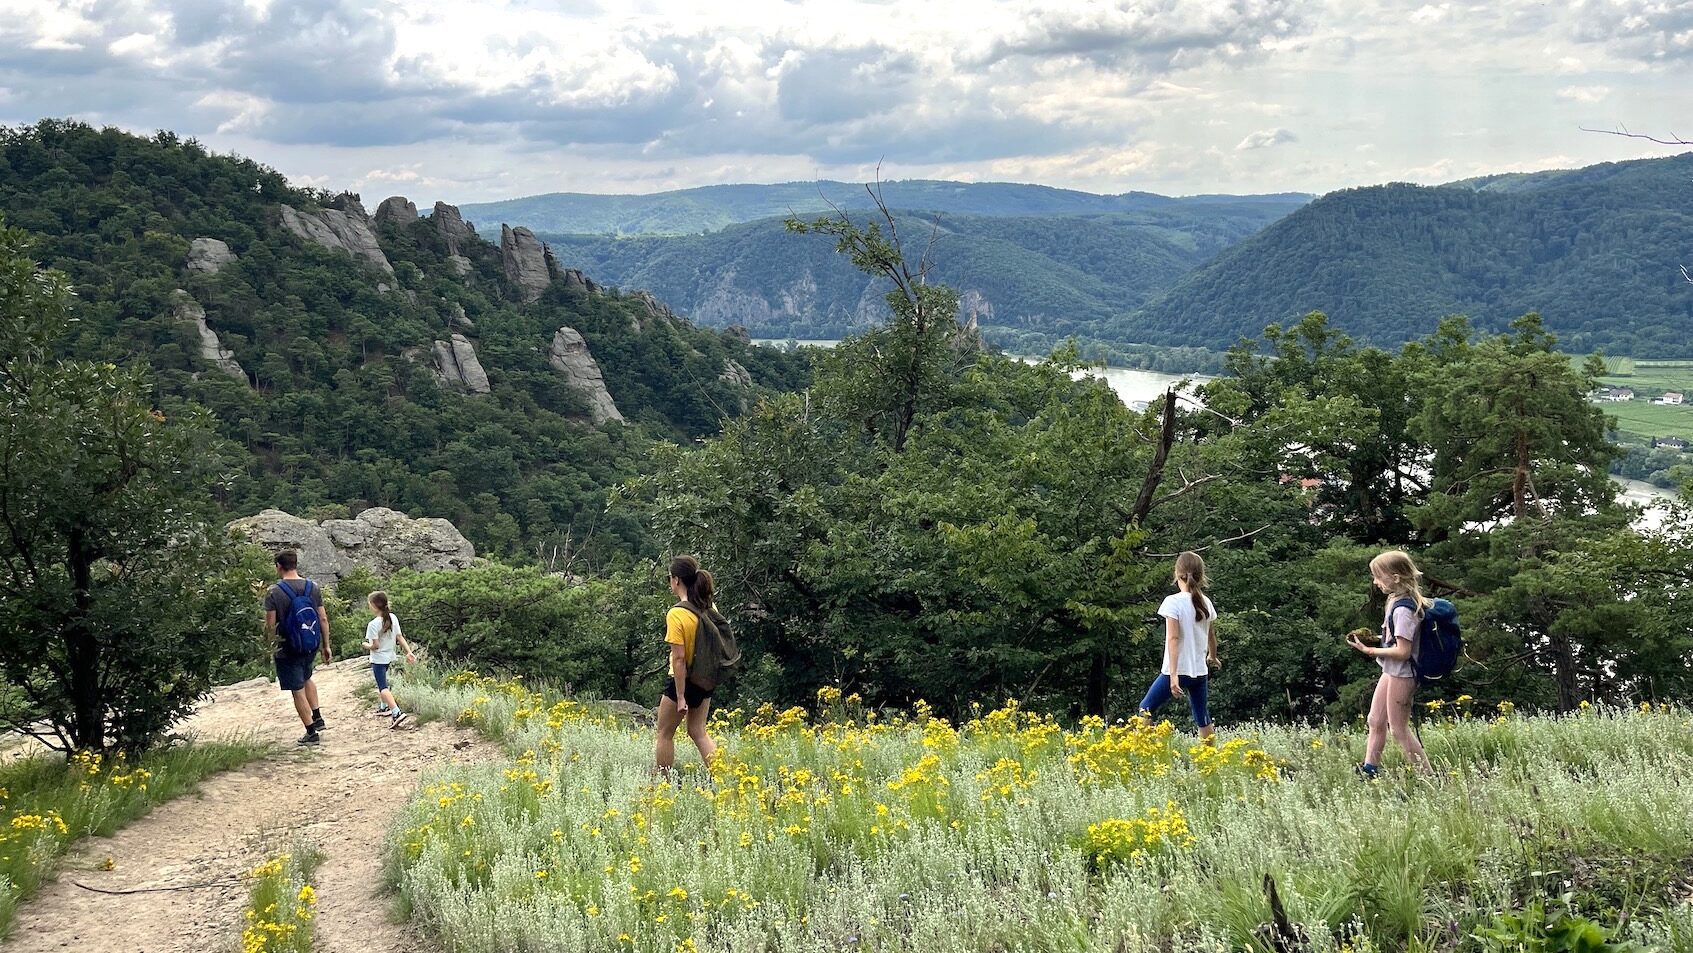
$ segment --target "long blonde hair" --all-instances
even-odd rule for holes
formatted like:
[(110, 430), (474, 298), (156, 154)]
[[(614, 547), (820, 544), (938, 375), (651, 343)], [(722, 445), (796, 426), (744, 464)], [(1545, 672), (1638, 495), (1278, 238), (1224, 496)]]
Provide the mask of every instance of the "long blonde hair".
[(1204, 591), (1208, 581), (1204, 562), (1197, 552), (1185, 551), (1178, 555), (1175, 562), (1174, 577), (1185, 585), (1192, 599), (1196, 620), (1206, 620), (1210, 615)]
[(1421, 587), (1422, 574), (1408, 553), (1400, 550), (1388, 550), (1374, 557), (1369, 564), (1372, 575), (1388, 581), (1387, 592), (1390, 599), (1409, 598), (1415, 603), (1417, 615), (1422, 616), (1432, 600), (1425, 596)]
[(392, 629), (392, 618), (389, 607), (389, 600), (385, 591), (378, 590), (370, 592), (368, 600), (377, 611), (383, 621), (381, 631), (385, 633)]

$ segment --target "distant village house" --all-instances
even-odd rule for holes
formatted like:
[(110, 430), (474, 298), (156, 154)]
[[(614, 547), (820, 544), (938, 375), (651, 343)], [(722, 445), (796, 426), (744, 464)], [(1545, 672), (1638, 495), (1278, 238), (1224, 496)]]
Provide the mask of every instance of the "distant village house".
[(1684, 404), (1684, 394), (1679, 392), (1666, 392), (1655, 401), (1655, 404), (1676, 406)]

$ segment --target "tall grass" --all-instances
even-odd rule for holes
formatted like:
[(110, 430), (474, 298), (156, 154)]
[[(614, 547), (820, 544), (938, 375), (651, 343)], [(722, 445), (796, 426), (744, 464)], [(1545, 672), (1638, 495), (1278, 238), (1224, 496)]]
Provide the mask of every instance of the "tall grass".
[(193, 788), (202, 778), (240, 765), (268, 751), (266, 746), (250, 740), (220, 740), (194, 743), (151, 753), (135, 759), (80, 753), (68, 762), (62, 757), (43, 754), (0, 765), (0, 937), (9, 931), (17, 906), (51, 876), (60, 857), (82, 836), (109, 835), (153, 808)]
[(1090, 951), (1277, 949), (1282, 919), (1307, 951), (1482, 950), (1481, 929), (1536, 899), (1650, 942), (1686, 949), (1693, 820), (1680, 792), (1693, 777), (1693, 723), (1682, 709), (1588, 712), (1577, 718), (1447, 716), (1422, 728), (1437, 775), (1421, 778), (1400, 765), (1374, 784), (1354, 777), (1362, 736), (1311, 729), (1250, 725), (1211, 749), (1157, 723), (1061, 725), (1008, 707), (955, 727), (921, 709), (908, 716), (869, 712), (825, 689), (815, 711), (726, 712), (715, 724), (723, 749), (709, 769), (692, 762), (673, 778), (652, 773), (650, 733), (515, 683), (461, 676), (407, 692), (412, 707), (476, 726), (505, 741), (513, 760), (439, 774), (406, 809), (390, 850), (396, 878), (411, 913), (453, 950)]

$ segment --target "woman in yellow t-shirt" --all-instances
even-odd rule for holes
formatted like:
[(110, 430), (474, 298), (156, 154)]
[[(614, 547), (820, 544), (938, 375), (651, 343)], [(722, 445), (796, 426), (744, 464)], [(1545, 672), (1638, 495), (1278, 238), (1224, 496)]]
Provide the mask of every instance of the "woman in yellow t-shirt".
[(685, 605), (673, 606), (666, 614), (666, 640), (670, 650), (669, 675), (659, 704), (657, 720), (656, 763), (660, 770), (668, 771), (674, 762), (675, 732), (685, 719), (688, 734), (705, 762), (709, 763), (717, 747), (705, 730), (713, 693), (688, 682), (688, 668), (693, 662), (699, 614), (713, 609), (714, 584), (710, 573), (700, 568), (696, 558), (684, 555), (675, 557), (670, 565), (668, 583), (675, 597)]

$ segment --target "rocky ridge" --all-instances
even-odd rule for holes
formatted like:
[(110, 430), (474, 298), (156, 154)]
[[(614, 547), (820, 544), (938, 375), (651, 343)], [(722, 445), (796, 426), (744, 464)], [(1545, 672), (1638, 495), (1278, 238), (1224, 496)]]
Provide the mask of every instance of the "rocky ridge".
[(291, 549), (299, 554), (301, 573), (330, 587), (359, 565), (382, 577), (402, 569), (426, 571), (468, 568), (476, 559), (474, 547), (448, 519), (414, 517), (380, 506), (361, 511), (355, 519), (306, 520), (273, 508), (227, 524), (232, 533), (268, 550)]

